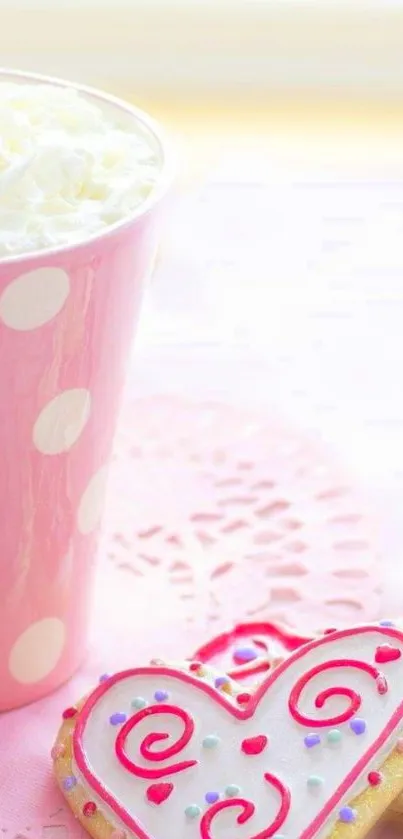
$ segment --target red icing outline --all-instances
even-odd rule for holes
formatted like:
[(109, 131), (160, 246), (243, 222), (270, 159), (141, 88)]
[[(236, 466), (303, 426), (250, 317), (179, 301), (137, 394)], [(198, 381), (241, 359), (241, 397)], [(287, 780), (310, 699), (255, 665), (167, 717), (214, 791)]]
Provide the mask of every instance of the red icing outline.
[[(190, 685), (198, 692), (207, 696), (218, 705), (225, 709), (230, 716), (241, 721), (252, 718), (262, 698), (276, 681), (296, 661), (312, 650), (350, 636), (359, 636), (370, 632), (374, 634), (374, 644), (379, 636), (396, 639), (403, 645), (403, 633), (391, 627), (367, 626), (342, 630), (311, 642), (298, 649), (272, 672), (259, 686), (245, 707), (233, 705), (225, 693), (221, 693), (204, 681), (194, 678), (191, 674), (166, 667), (152, 667), (136, 668), (116, 674), (109, 679), (107, 683), (100, 684), (89, 697), (79, 713), (72, 737), (74, 758), (78, 769), (88, 785), (139, 839), (152, 839), (141, 826), (110, 793), (92, 771), (87, 759), (83, 743), (84, 732), (90, 715), (97, 703), (113, 685), (127, 678), (139, 676), (149, 676), (154, 685), (157, 677), (167, 677)], [(364, 773), (368, 764), (399, 725), (403, 717), (403, 700), (390, 718), (379, 736), (365, 752), (298, 839), (313, 839), (326, 822), (358, 778)]]
[[(294, 719), (302, 725), (309, 727), (321, 727), (337, 725), (347, 721), (353, 717), (360, 708), (363, 698), (352, 689), (339, 686), (331, 687), (320, 692), (315, 699), (315, 707), (322, 708), (328, 699), (337, 696), (345, 696), (351, 700), (350, 704), (346, 710), (337, 716), (325, 719), (315, 719), (307, 717), (298, 711), (297, 705), (303, 690), (312, 678), (327, 670), (340, 667), (345, 668), (353, 667), (367, 673), (374, 678), (377, 687), (379, 677), (385, 677), (377, 668), (362, 661), (351, 659), (338, 659), (323, 663), (314, 667), (301, 676), (291, 691), (289, 699), (289, 710)], [(386, 689), (387, 691), (387, 683), (385, 678)]]
[(177, 741), (166, 748), (152, 752), (151, 748), (153, 744), (169, 738), (169, 734), (156, 732), (148, 733), (140, 745), (140, 753), (145, 760), (156, 762), (167, 760), (177, 754), (189, 744), (194, 731), (194, 721), (182, 708), (172, 705), (165, 704), (144, 708), (129, 718), (120, 730), (115, 742), (115, 751), (119, 761), (131, 774), (144, 779), (157, 779), (186, 770), (199, 762), (195, 760), (184, 761), (172, 766), (149, 769), (137, 765), (128, 757), (125, 751), (125, 742), (133, 728), (145, 718), (156, 715), (169, 714), (179, 717), (184, 723), (184, 732)]
[[(196, 651), (193, 658), (204, 663), (208, 663), (217, 656), (225, 652), (233, 646), (238, 640), (247, 638), (253, 641), (253, 635), (266, 637), (279, 643), (283, 646), (286, 652), (293, 652), (313, 640), (312, 636), (308, 637), (300, 636), (278, 624), (267, 622), (247, 622), (236, 625), (232, 630), (221, 634), (210, 640)], [(231, 669), (228, 673), (229, 677), (239, 681), (245, 678), (266, 672), (271, 669), (271, 664), (266, 657), (259, 657), (252, 661)], [(268, 652), (268, 645), (259, 637), (254, 643)]]
[[(211, 826), (217, 814), (231, 807), (237, 807), (241, 808), (241, 812), (237, 819), (237, 824), (244, 824), (253, 816), (256, 808), (253, 803), (241, 798), (235, 798), (225, 801), (220, 801), (213, 805), (204, 815), (201, 821), (200, 827), (200, 831), (202, 839), (213, 839), (211, 832)], [(291, 804), (291, 795), (289, 789), (275, 776), (270, 773), (265, 773), (264, 778), (268, 783), (275, 787), (280, 794), (281, 798), (280, 808), (273, 822), (265, 829), (254, 836), (250, 839), (270, 839), (284, 823), (288, 815)]]

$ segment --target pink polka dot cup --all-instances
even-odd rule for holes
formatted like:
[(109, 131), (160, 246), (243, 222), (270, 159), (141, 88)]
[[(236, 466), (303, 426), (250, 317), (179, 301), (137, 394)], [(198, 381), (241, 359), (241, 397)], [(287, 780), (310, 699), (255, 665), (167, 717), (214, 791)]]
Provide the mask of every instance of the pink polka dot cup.
[[(85, 652), (90, 596), (107, 473), (121, 393), (144, 281), (150, 269), (156, 249), (160, 211), (171, 180), (171, 168), (160, 132), (146, 115), (114, 99), (82, 88), (83, 93), (141, 123), (162, 157), (159, 185), (130, 217), (80, 243), (0, 260), (0, 443), (1, 459), (0, 482), (0, 712), (39, 699), (68, 679), (79, 665)], [(29, 82), (56, 82), (32, 76), (3, 75)]]

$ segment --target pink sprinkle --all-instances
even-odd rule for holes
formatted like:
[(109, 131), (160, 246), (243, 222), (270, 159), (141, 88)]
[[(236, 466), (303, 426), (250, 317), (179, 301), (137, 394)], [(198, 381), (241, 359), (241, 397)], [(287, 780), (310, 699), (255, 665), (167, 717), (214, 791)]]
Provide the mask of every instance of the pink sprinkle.
[(77, 709), (73, 707), (70, 707), (64, 710), (62, 715), (63, 719), (69, 719), (73, 717), (77, 714)]
[(57, 744), (55, 745), (54, 745), (51, 751), (51, 756), (54, 761), (60, 757), (64, 756), (66, 750), (64, 744)]
[(95, 802), (89, 801), (84, 804), (82, 812), (86, 817), (90, 817), (94, 815), (96, 812), (97, 808)]
[(243, 705), (248, 703), (251, 698), (250, 694), (246, 692), (237, 695), (236, 700), (238, 704)]

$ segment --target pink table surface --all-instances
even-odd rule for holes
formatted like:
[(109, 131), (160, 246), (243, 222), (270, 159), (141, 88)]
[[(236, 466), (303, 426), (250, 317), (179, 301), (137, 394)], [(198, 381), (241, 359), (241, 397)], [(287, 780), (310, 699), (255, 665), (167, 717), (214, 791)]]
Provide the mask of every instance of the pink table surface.
[[(350, 477), (334, 461), (320, 441), (266, 415), (215, 404), (160, 397), (126, 402), (116, 446), (95, 597), (92, 641), (84, 666), (68, 685), (46, 700), (0, 717), (0, 739), (5, 760), (0, 765), (1, 829), (7, 838), (20, 834), (55, 839), (78, 839), (81, 830), (64, 805), (52, 779), (50, 749), (63, 710), (98, 682), (100, 674), (147, 662), (156, 655), (173, 660), (190, 655), (202, 642), (240, 620), (277, 619), (308, 629), (380, 618), (380, 580), (375, 533), (363, 501), (353, 488)], [(71, 574), (68, 564), (64, 571), (67, 580)]]
[[(8, 839), (18, 834), (53, 839), (77, 839), (80, 832), (55, 789), (50, 772), (49, 751), (62, 709), (95, 684), (100, 674), (159, 655), (178, 657), (187, 653), (215, 631), (242, 617), (274, 614), (297, 623), (348, 622), (357, 611), (361, 618), (393, 615), (401, 610), (401, 493), (403, 489), (403, 402), (399, 383), (403, 354), (400, 336), (403, 308), (400, 287), (402, 260), (397, 220), (403, 201), (402, 184), (370, 180), (357, 185), (342, 178), (330, 185), (321, 173), (308, 173), (304, 183), (260, 184), (261, 161), (255, 161), (256, 173), (243, 171), (233, 162), (222, 169), (196, 202), (179, 208), (169, 248), (149, 290), (138, 347), (129, 383), (129, 400), (119, 436), (95, 599), (92, 643), (84, 666), (69, 685), (44, 701), (0, 718), (2, 761), (0, 769), (0, 831)], [(332, 576), (344, 590), (335, 603), (325, 604), (315, 562), (320, 547), (326, 573), (353, 557), (355, 575)], [(212, 399), (221, 404), (216, 422), (209, 411), (147, 400), (134, 404), (133, 397), (184, 396), (204, 402)], [(243, 595), (244, 563), (253, 564), (256, 582)], [(307, 458), (306, 474), (296, 474), (295, 453)], [(228, 587), (243, 594), (228, 609)], [(336, 458), (330, 457), (322, 439), (330, 443)], [(370, 517), (360, 489), (370, 501)], [(281, 495), (272, 492), (280, 479)]]

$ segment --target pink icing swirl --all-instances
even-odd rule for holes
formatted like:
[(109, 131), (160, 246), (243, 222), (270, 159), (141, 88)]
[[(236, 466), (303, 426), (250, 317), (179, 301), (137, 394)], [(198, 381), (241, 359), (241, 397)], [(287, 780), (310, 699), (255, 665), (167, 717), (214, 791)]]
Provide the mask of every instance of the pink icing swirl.
[(166, 761), (180, 753), (191, 741), (194, 730), (194, 722), (191, 716), (183, 709), (174, 705), (161, 704), (142, 709), (131, 717), (127, 721), (122, 727), (116, 739), (115, 746), (115, 751), (118, 759), (123, 766), (136, 777), (154, 780), (183, 771), (197, 764), (196, 760), (181, 761), (170, 766), (148, 768), (137, 764), (128, 756), (125, 749), (126, 741), (131, 731), (145, 719), (153, 716), (162, 715), (175, 716), (183, 722), (184, 726), (183, 732), (177, 740), (163, 749), (154, 750), (153, 745), (167, 739), (171, 736), (165, 732), (152, 732), (146, 735), (139, 746), (140, 755), (145, 761), (158, 762)]
[(322, 663), (314, 667), (301, 676), (291, 691), (289, 698), (289, 709), (293, 718), (302, 725), (309, 727), (322, 727), (340, 724), (349, 720), (356, 714), (362, 703), (362, 696), (351, 688), (340, 686), (330, 687), (318, 693), (315, 699), (315, 707), (321, 709), (330, 698), (341, 696), (346, 697), (349, 701), (345, 710), (336, 716), (320, 719), (310, 718), (299, 711), (298, 705), (303, 691), (312, 678), (325, 671), (340, 668), (354, 668), (365, 672), (374, 679), (377, 688), (381, 679), (385, 685), (387, 691), (387, 683), (385, 678), (376, 667), (359, 660), (349, 659), (337, 659), (332, 661)]
[[(242, 798), (234, 798), (223, 801), (219, 801), (212, 806), (204, 815), (201, 821), (200, 827), (200, 831), (202, 839), (213, 839), (212, 828), (216, 816), (229, 808), (236, 808), (240, 810), (236, 820), (239, 825), (245, 824), (255, 813), (255, 805), (251, 802)], [(279, 809), (274, 819), (269, 826), (262, 831), (250, 837), (250, 839), (271, 839), (284, 823), (288, 815), (291, 804), (291, 797), (289, 789), (275, 776), (269, 773), (265, 773), (264, 776), (265, 781), (272, 785), (280, 794), (281, 799)]]

